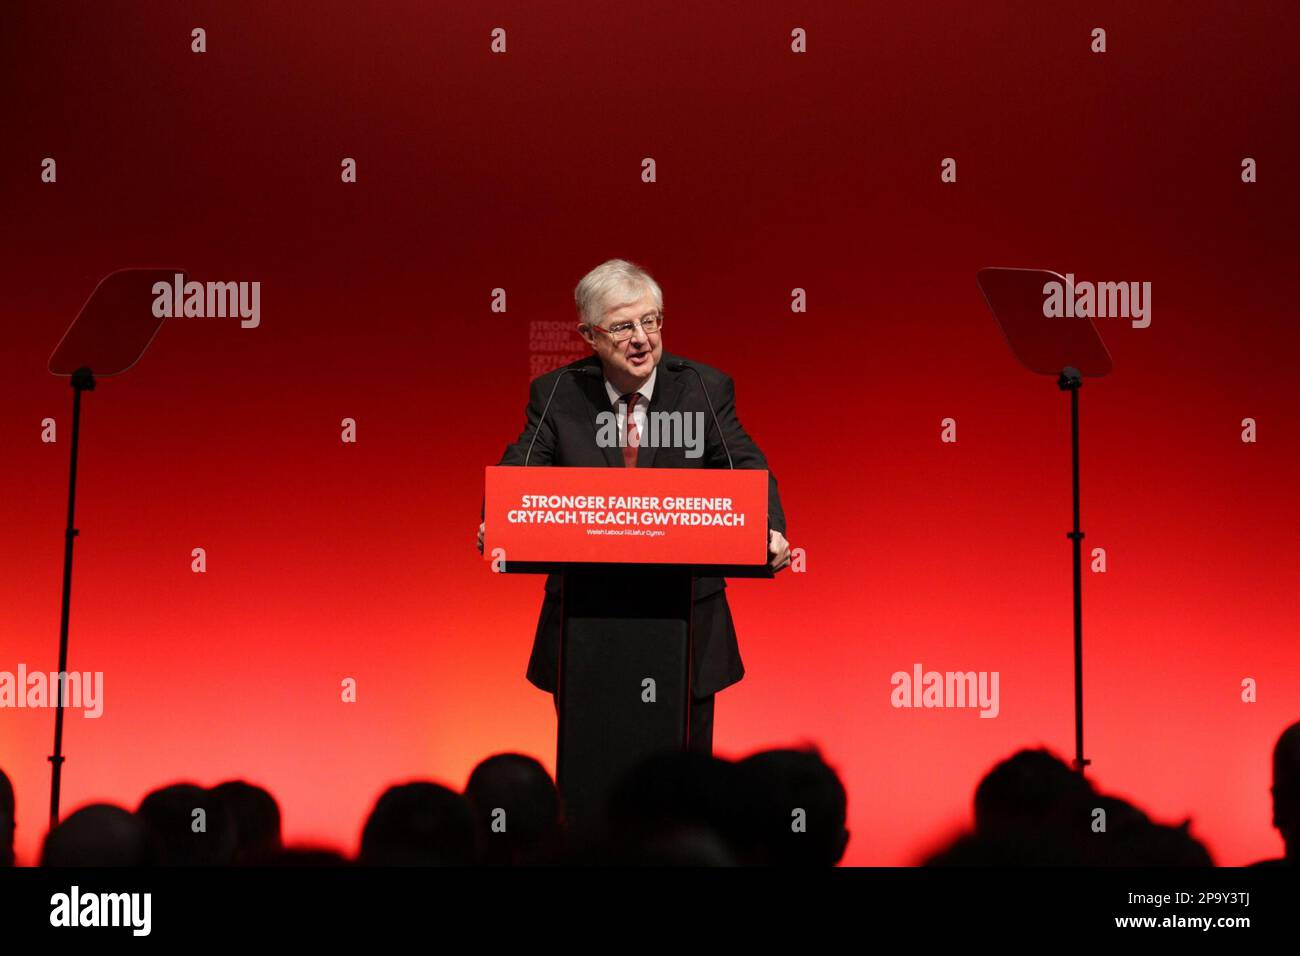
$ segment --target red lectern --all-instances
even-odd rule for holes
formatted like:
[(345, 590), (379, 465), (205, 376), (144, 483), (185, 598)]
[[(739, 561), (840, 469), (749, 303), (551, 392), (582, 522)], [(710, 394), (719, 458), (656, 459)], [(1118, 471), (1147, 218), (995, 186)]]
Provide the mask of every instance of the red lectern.
[(498, 466), (486, 468), (484, 557), (498, 573), (560, 573), (563, 577), (558, 697), (557, 780), (571, 829), (599, 827), (605, 799), (620, 777), (648, 755), (666, 749), (684, 749), (690, 745), (692, 579), (699, 576), (772, 577), (768, 552), (768, 472), (759, 470), (570, 468)]

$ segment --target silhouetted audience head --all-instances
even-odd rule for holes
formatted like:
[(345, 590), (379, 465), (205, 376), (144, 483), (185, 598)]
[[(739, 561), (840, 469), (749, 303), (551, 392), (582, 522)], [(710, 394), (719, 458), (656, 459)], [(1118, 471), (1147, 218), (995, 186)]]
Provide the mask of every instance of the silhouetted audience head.
[(179, 783), (155, 790), (145, 797), (136, 812), (150, 832), (161, 864), (167, 866), (225, 866), (234, 862), (236, 847), (235, 825), (223, 801), (211, 790), (188, 783)]
[(351, 863), (346, 857), (334, 849), (310, 846), (298, 846), (277, 849), (262, 861), (262, 865), (277, 867), (294, 867), (347, 866)]
[(1059, 835), (1005, 832), (994, 836), (980, 836), (974, 833), (965, 833), (952, 840), (948, 845), (927, 857), (922, 864), (928, 867), (999, 866), (1026, 866), (1079, 865), (1083, 862), (1079, 855), (1081, 848), (1077, 844), (1063, 842)]
[[(1115, 796), (1098, 795), (1093, 800), (1089, 826), (1079, 828), (1079, 839), (1084, 851), (1080, 862), (1091, 865), (1118, 866), (1212, 866), (1213, 862), (1206, 848), (1190, 834), (1190, 819), (1178, 825), (1167, 825), (1155, 823), (1135, 805)], [(1105, 830), (1099, 828), (1099, 820), (1104, 820)], [(1104, 810), (1104, 818), (1098, 815), (1096, 810)]]
[(736, 782), (736, 765), (722, 759), (693, 752), (666, 751), (649, 756), (626, 772), (610, 791), (602, 817), (583, 821), (579, 829), (567, 831), (563, 852), (554, 862), (572, 865), (621, 866), (733, 866), (738, 862), (735, 839), (744, 831), (737, 813), (742, 804)]
[(533, 758), (507, 752), (489, 757), (474, 767), (464, 793), (474, 811), (480, 862), (494, 865), (508, 865), (532, 862), (541, 854), (552, 851), (560, 829), (559, 797), (555, 783), (540, 762)]
[(1280, 736), (1274, 748), (1272, 765), (1273, 779), (1271, 791), (1273, 806), (1273, 825), (1279, 832), (1284, 842), (1286, 860), (1293, 862), (1300, 861), (1300, 721), (1286, 729)]
[(707, 831), (730, 843), (741, 834), (739, 814), (743, 804), (738, 788), (736, 766), (723, 759), (690, 751), (676, 752), (669, 751), (650, 756), (624, 775), (611, 792), (606, 809), (609, 837), (619, 856), (635, 862), (642, 848), (676, 840), (679, 831)]
[(655, 832), (643, 834), (635, 841), (615, 842), (612, 846), (613, 856), (610, 862), (615, 865), (652, 866), (684, 866), (729, 867), (739, 865), (736, 853), (730, 844), (712, 828), (691, 824), (662, 826)]
[(815, 747), (801, 750), (781, 749), (756, 753), (739, 763), (739, 779), (744, 801), (743, 818), (746, 824), (745, 862), (766, 865), (795, 866), (833, 866), (842, 860), (850, 836), (846, 823), (847, 802), (845, 789), (837, 774), (824, 760)]
[(985, 837), (1064, 824), (1059, 818), (1088, 800), (1093, 794), (1092, 784), (1047, 749), (1022, 749), (993, 767), (978, 784), (974, 799), (975, 833)]
[(475, 862), (475, 826), (473, 812), (467, 799), (444, 786), (428, 782), (413, 782), (388, 788), (379, 798), (364, 827), (359, 862), (365, 865), (397, 866), (444, 865), (468, 865)]
[(1155, 824), (1135, 805), (1119, 798), (1098, 793), (1086, 779), (1046, 750), (1023, 750), (996, 765), (978, 785), (975, 798), (975, 831), (960, 837), (924, 861), (927, 866), (1036, 866), (1071, 865), (1134, 866), (1213, 866), (1209, 853), (1189, 832), (1190, 820), (1178, 826)]
[(156, 861), (151, 835), (142, 819), (122, 808), (106, 804), (94, 804), (78, 810), (59, 823), (45, 838), (40, 863), (42, 867), (132, 867), (153, 865)]
[(10, 780), (4, 772), (0, 769), (0, 867), (13, 866), (15, 861), (14, 850), (14, 838), (16, 827), (16, 812), (14, 791)]
[(211, 790), (225, 806), (234, 824), (236, 844), (235, 862), (239, 864), (256, 864), (265, 862), (282, 848), (280, 809), (273, 796), (266, 790), (243, 781), (226, 781)]
[(1213, 858), (1206, 847), (1190, 833), (1191, 819), (1176, 825), (1159, 824), (1152, 822), (1135, 833), (1118, 865), (1146, 867), (1214, 867)]

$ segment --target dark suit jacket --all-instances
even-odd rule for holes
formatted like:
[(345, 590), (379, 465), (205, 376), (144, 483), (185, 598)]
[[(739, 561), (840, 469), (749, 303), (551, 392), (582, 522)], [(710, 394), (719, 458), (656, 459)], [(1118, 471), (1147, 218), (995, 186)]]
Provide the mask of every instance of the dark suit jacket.
[[(574, 467), (624, 467), (621, 447), (600, 447), (597, 442), (597, 414), (612, 410), (602, 374), (563, 373), (559, 368), (536, 378), (531, 385), (526, 425), (518, 440), (507, 448), (499, 465), (523, 465), (532, 436), (538, 435), (528, 464)], [(742, 679), (744, 672), (722, 578), (695, 578), (692, 623), (694, 654), (694, 696), (702, 698)], [(667, 366), (681, 356), (662, 354), (648, 411), (703, 413), (705, 425), (704, 454), (688, 459), (685, 448), (640, 446), (637, 467), (680, 468), (727, 468), (727, 458), (698, 380), (690, 370), (672, 371)], [(767, 460), (736, 417), (733, 380), (720, 371), (692, 361), (706, 383), (736, 469), (768, 469)], [(527, 676), (532, 684), (553, 694), (556, 688), (560, 640), (560, 576), (548, 575)], [(775, 477), (769, 477), (769, 527), (785, 535), (786, 526)], [(537, 424), (558, 375), (569, 379), (560, 383), (540, 431)], [(600, 366), (599, 358), (593, 354), (567, 367)]]

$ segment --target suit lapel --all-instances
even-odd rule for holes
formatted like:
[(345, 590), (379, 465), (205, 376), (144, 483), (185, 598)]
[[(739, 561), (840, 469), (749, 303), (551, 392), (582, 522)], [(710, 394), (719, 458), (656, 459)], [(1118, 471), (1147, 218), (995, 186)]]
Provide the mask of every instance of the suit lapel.
[[(674, 357), (664, 352), (657, 370), (654, 391), (647, 409), (646, 424), (646, 432), (652, 432), (651, 415), (657, 411), (672, 411), (676, 409), (682, 387), (679, 373), (669, 371), (667, 367), (669, 361)], [(653, 467), (658, 448), (649, 446), (649, 434), (641, 436), (642, 442), (637, 455), (637, 467)], [(661, 439), (666, 436), (660, 434)]]
[[(601, 447), (596, 439), (600, 431), (599, 414), (612, 411), (602, 376), (594, 376), (583, 374), (577, 376), (582, 387), (582, 391), (587, 403), (587, 409), (593, 441), (605, 460), (607, 467), (624, 467), (620, 447)], [(599, 359), (593, 355), (587, 363), (600, 369)]]

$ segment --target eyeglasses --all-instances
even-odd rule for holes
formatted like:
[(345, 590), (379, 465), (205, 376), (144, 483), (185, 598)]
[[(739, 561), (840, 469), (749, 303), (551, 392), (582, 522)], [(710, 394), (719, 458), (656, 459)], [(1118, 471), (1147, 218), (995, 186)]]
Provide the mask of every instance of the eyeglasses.
[(637, 324), (647, 335), (656, 333), (662, 328), (664, 317), (663, 312), (654, 312), (641, 317), (639, 320), (620, 322), (606, 329), (597, 325), (591, 327), (610, 336), (611, 340), (616, 343), (620, 343), (631, 338)]

